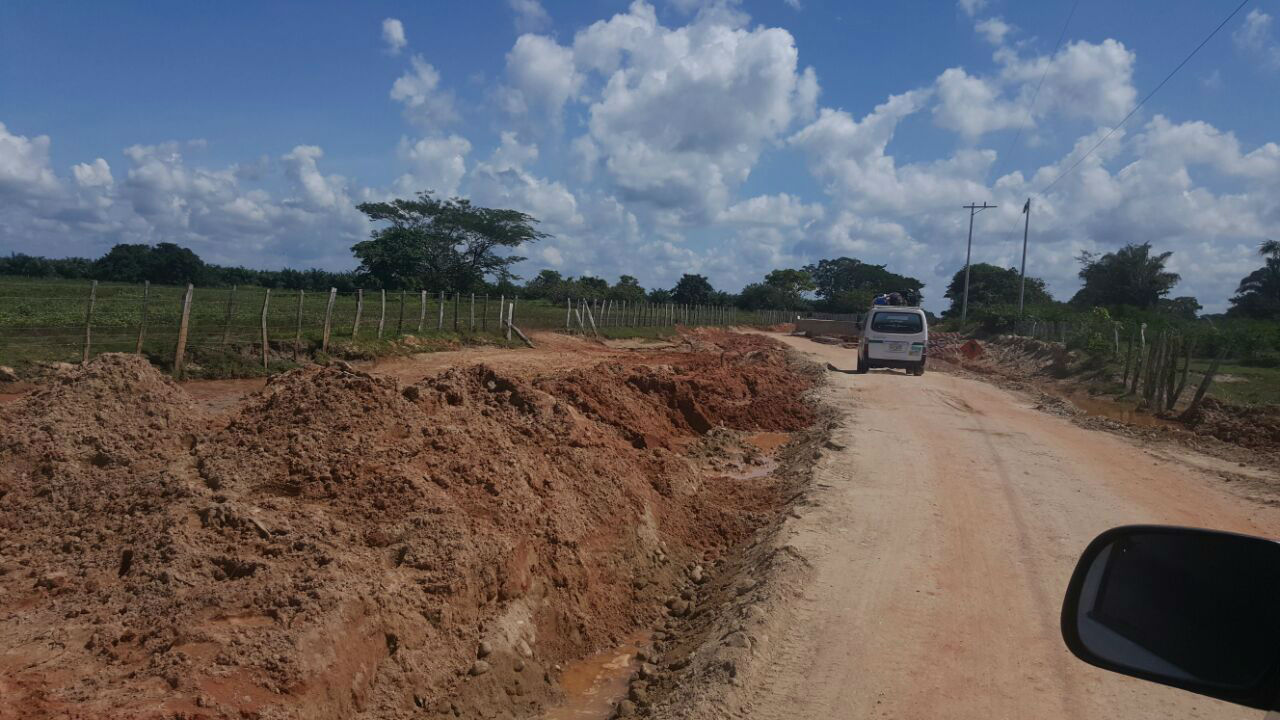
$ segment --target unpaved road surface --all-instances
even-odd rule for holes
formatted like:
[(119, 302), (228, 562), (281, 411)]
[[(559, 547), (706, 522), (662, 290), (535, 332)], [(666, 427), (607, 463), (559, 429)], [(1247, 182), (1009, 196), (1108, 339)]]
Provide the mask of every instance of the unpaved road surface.
[[(1058, 625), (1061, 597), (1078, 554), (1095, 534), (1115, 525), (1141, 522), (1192, 525), (1280, 537), (1280, 511), (1250, 498), (1211, 472), (1221, 461), (1150, 450), (1113, 435), (1087, 430), (1034, 409), (1029, 401), (990, 385), (937, 372), (917, 378), (892, 370), (864, 375), (832, 374), (825, 398), (848, 415), (816, 472), (815, 506), (805, 512), (787, 541), (813, 563), (813, 573), (791, 611), (772, 631), (777, 646), (760, 676), (768, 680), (742, 689), (735, 715), (754, 718), (1254, 718), (1260, 713), (1097, 670), (1074, 659), (1061, 642)], [(785, 336), (783, 340), (819, 361), (851, 369), (856, 353)]]

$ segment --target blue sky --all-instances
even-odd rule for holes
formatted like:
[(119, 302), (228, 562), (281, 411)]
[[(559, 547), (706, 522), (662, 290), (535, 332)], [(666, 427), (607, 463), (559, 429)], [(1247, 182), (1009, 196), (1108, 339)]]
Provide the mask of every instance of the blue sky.
[[(1080, 1), (1058, 53), (1051, 54), (1072, 2), (1023, 3), (989, 0), (852, 4), (824, 1), (573, 3), (503, 0), (467, 3), (52, 3), (6, 0), (0, 17), (0, 252), (95, 256), (117, 242), (180, 242), (213, 261), (268, 267), (292, 265), (350, 268), (349, 246), (370, 230), (353, 204), (429, 189), (529, 211), (556, 237), (529, 250), (524, 274), (550, 266), (569, 274), (637, 275), (646, 286), (669, 286), (684, 270), (708, 274), (716, 286), (734, 291), (777, 267), (796, 267), (823, 257), (855, 256), (925, 280), (927, 304), (940, 310), (946, 278), (963, 264), (966, 202), (998, 202), (975, 227), (975, 260), (1015, 265), (1021, 238), (1021, 204), (1076, 159), (1072, 149), (1108, 130), (1234, 7), (1234, 3)], [(1030, 267), (1064, 300), (1077, 288), (1075, 255), (1144, 240), (1171, 251), (1184, 280), (1174, 293), (1197, 295), (1208, 310), (1222, 310), (1238, 279), (1257, 266), (1256, 243), (1280, 235), (1280, 48), (1276, 0), (1254, 0), (1100, 151), (1034, 203)]]

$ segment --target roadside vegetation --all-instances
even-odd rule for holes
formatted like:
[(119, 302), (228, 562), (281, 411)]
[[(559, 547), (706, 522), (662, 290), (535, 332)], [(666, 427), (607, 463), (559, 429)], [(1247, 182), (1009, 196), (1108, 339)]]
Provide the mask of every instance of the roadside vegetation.
[[(946, 296), (953, 302), (937, 329), (988, 338), (1013, 335), (1061, 343), (1079, 360), (1058, 367), (1059, 374), (1073, 374), (1094, 390), (1146, 410), (1173, 413), (1180, 401), (1187, 405), (1180, 413), (1190, 416), (1196, 413), (1195, 393), (1208, 375), (1207, 394), (1230, 403), (1258, 405), (1280, 404), (1280, 245), (1268, 241), (1258, 247), (1264, 266), (1242, 279), (1226, 313), (1203, 314), (1197, 298), (1173, 295), (1180, 277), (1165, 268), (1171, 253), (1155, 253), (1149, 245), (1130, 245), (1111, 253), (1080, 257), (1082, 287), (1069, 302), (1053, 302), (1037, 279), (1027, 278), (1026, 307), (1019, 313), (1017, 271), (974, 265), (967, 322), (959, 321), (959, 297), (962, 290), (962, 273), (958, 273)], [(1163, 392), (1156, 392), (1152, 372), (1164, 378)]]
[[(292, 269), (260, 270), (211, 264), (173, 243), (118, 245), (99, 258), (50, 259), (16, 254), (0, 259), (0, 364), (21, 365), (42, 361), (79, 359), (88, 307), (88, 280), (96, 280), (92, 329), (94, 351), (141, 351), (161, 364), (174, 345), (186, 282), (195, 285), (189, 343), (203, 366), (237, 374), (235, 357), (260, 358), (264, 322), (270, 340), (265, 372), (293, 361), (296, 338), (300, 356), (317, 357), (330, 289), (337, 290), (331, 319), (332, 353), (362, 356), (481, 342), (506, 342), (498, 318), (499, 301), (516, 301), (516, 326), (532, 329), (561, 329), (578, 324), (571, 310), (587, 303), (598, 312), (607, 309), (611, 323), (596, 317), (597, 332), (605, 338), (669, 336), (673, 329), (664, 322), (642, 322), (636, 307), (733, 307), (739, 324), (761, 324), (794, 314), (860, 314), (879, 293), (895, 291), (919, 298), (926, 288), (920, 280), (853, 257), (826, 258), (800, 268), (774, 268), (736, 294), (715, 288), (706, 276), (686, 272), (671, 288), (644, 288), (634, 276), (622, 275), (612, 282), (592, 275), (570, 276), (549, 268), (523, 279), (512, 272), (524, 249), (549, 237), (534, 217), (515, 210), (478, 207), (463, 199), (441, 199), (426, 191), (412, 198), (358, 206), (378, 227), (351, 249), (359, 267), (349, 272)], [(1150, 244), (1131, 244), (1109, 253), (1079, 257), (1082, 288), (1066, 302), (1052, 298), (1043, 280), (983, 262), (969, 267), (968, 316), (961, 322), (966, 271), (958, 268), (942, 295), (950, 304), (934, 328), (985, 337), (1014, 334), (1062, 343), (1087, 359), (1085, 365), (1097, 374), (1125, 377), (1124, 364), (1142, 364), (1153, 343), (1170, 344), (1189, 376), (1210, 372), (1215, 360), (1224, 376), (1213, 394), (1236, 402), (1274, 402), (1280, 378), (1280, 243), (1268, 240), (1258, 247), (1262, 266), (1242, 279), (1226, 314), (1204, 314), (1197, 298), (1175, 294), (1180, 277), (1166, 268), (1172, 253), (1155, 251)]]

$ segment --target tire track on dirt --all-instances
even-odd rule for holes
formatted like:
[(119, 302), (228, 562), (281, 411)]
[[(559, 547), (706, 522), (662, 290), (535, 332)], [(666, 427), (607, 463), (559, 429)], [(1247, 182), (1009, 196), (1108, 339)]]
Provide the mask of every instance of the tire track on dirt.
[[(1181, 461), (1163, 460), (1119, 437), (1082, 428), (1037, 410), (1016, 395), (980, 382), (931, 372), (918, 379), (889, 371), (862, 375), (831, 374), (821, 398), (844, 415), (845, 426), (815, 469), (813, 502), (778, 541), (797, 548), (813, 566), (793, 600), (775, 611), (767, 629), (776, 646), (748, 673), (759, 685), (724, 688), (679, 715), (685, 717), (723, 717), (731, 706), (736, 717), (779, 718), (1091, 718), (1252, 717), (1241, 708), (1100, 671), (1071, 658), (1057, 633), (1057, 615), (1062, 591), (1080, 550), (1102, 529), (1135, 521), (1195, 524), (1280, 537), (1280, 510), (1239, 497), (1215, 475)], [(841, 368), (851, 364), (852, 352), (785, 337), (792, 347)]]

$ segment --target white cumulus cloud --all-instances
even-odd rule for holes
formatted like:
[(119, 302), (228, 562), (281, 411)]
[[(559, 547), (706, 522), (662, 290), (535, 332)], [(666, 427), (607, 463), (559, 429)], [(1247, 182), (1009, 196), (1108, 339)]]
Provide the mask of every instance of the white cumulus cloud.
[(514, 14), (514, 21), (518, 33), (536, 33), (544, 30), (551, 25), (551, 18), (539, 0), (508, 0), (508, 3)]
[(455, 195), (466, 172), (466, 158), (472, 148), (471, 142), (461, 136), (454, 134), (447, 137), (437, 137), (423, 138), (411, 143), (407, 138), (402, 138), (397, 149), (398, 155), (412, 170), (396, 179), (396, 187), (404, 196), (430, 190), (441, 196), (447, 197)]
[(72, 171), (77, 184), (81, 187), (108, 187), (115, 183), (106, 159), (98, 158), (92, 163), (80, 163), (73, 166)]
[(1003, 45), (1006, 36), (1013, 31), (1013, 27), (999, 17), (992, 17), (980, 21), (975, 24), (975, 29), (986, 41), (995, 46), (999, 46)]
[(507, 91), (507, 109), (516, 114), (523, 114), (532, 110), (541, 111), (547, 119), (558, 121), (564, 104), (576, 96), (584, 79), (575, 66), (572, 50), (556, 43), (553, 39), (540, 35), (526, 34), (519, 37), (506, 58), (506, 72), (511, 85)]
[(397, 54), (406, 46), (407, 42), (404, 26), (400, 20), (395, 18), (385, 18), (382, 23), (382, 37), (387, 46), (389, 52), (393, 54)]
[(795, 121), (812, 113), (818, 92), (816, 74), (798, 69), (798, 55), (792, 35), (779, 28), (744, 29), (721, 13), (702, 10), (690, 25), (669, 29), (658, 23), (652, 5), (636, 0), (627, 12), (589, 26), (574, 37), (573, 50), (576, 65), (585, 73), (595, 74), (603, 84), (588, 100), (588, 131), (605, 173), (622, 199), (647, 203), (668, 212), (675, 221), (712, 217), (728, 204), (733, 190), (745, 180), (766, 144), (778, 139)]
[(50, 165), (49, 152), (51, 141), (47, 135), (28, 137), (12, 133), (0, 121), (0, 195), (43, 195), (57, 190), (60, 184)]
[(1270, 69), (1280, 69), (1280, 42), (1275, 37), (1272, 30), (1273, 16), (1256, 8), (1249, 12), (1241, 26), (1233, 32), (1233, 39), (1237, 47), (1252, 57), (1259, 59)]
[(440, 76), (436, 69), (419, 55), (415, 55), (410, 59), (411, 69), (393, 82), (389, 97), (404, 104), (407, 117), (419, 124), (429, 127), (440, 127), (456, 121), (458, 118), (452, 93), (440, 88)]

